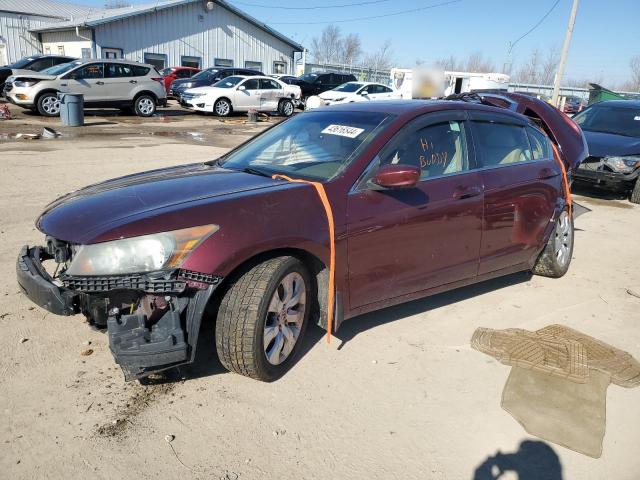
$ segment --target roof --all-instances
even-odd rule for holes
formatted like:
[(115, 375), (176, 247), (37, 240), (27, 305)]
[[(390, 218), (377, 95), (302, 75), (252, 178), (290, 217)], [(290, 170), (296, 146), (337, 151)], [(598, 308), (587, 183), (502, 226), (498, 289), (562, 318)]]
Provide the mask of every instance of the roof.
[(48, 0), (0, 0), (0, 11), (46, 17), (64, 20), (88, 15), (97, 10), (96, 8)]
[(640, 100), (627, 100), (622, 99), (618, 100), (607, 100), (595, 103), (592, 105), (605, 106), (613, 106), (627, 108), (632, 109), (636, 109), (640, 108)]
[[(129, 17), (151, 13), (161, 10), (196, 2), (201, 2), (201, 0), (159, 0), (153, 3), (144, 4), (121, 8), (109, 9), (94, 9), (79, 17), (75, 17), (71, 20), (64, 22), (54, 23), (41, 27), (30, 30), (36, 32), (42, 32), (72, 29), (76, 27), (93, 27), (124, 19)], [(298, 51), (303, 51), (303, 46), (233, 6), (223, 0), (211, 0), (216, 4), (228, 10), (252, 24), (289, 45)], [(26, 2), (40, 2), (49, 0), (0, 0), (0, 5), (6, 1), (15, 3)]]

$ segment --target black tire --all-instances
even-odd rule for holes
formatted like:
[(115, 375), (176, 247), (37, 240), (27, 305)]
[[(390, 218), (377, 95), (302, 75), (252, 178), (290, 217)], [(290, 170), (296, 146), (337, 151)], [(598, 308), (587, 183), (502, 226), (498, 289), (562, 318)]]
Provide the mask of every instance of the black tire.
[(134, 112), (137, 116), (144, 117), (150, 117), (154, 115), (156, 111), (156, 102), (155, 98), (150, 95), (142, 94), (134, 100), (133, 108)]
[(287, 99), (283, 99), (279, 101), (278, 109), (278, 113), (282, 116), (286, 117), (290, 117), (294, 112), (295, 108), (291, 100)]
[(640, 176), (636, 181), (635, 185), (631, 193), (630, 197), (630, 201), (631, 203), (640, 204)]
[[(539, 256), (532, 270), (533, 274), (553, 278), (561, 278), (568, 270), (570, 265), (573, 252), (574, 240), (574, 227), (572, 215), (569, 215), (568, 210), (565, 209), (560, 215), (552, 232), (546, 246)], [(560, 258), (558, 254), (558, 249), (559, 242), (567, 246), (567, 250)], [(567, 227), (563, 222), (563, 218), (568, 222)]]
[(36, 108), (39, 114), (43, 116), (50, 117), (55, 117), (60, 115), (60, 103), (58, 99), (58, 94), (54, 92), (48, 92), (41, 95), (38, 99), (36, 104)]
[(213, 113), (221, 117), (228, 117), (232, 112), (232, 106), (229, 100), (225, 99), (226, 98), (222, 98), (217, 100), (214, 104), (213, 109)]
[[(215, 331), (217, 353), (222, 365), (230, 371), (262, 381), (273, 381), (280, 377), (290, 368), (299, 352), (309, 320), (313, 298), (316, 294), (307, 269), (301, 261), (294, 257), (284, 256), (264, 261), (247, 271), (234, 281), (222, 298), (218, 312)], [(299, 274), (304, 281), (305, 293), (304, 311), (298, 336), (292, 350), (282, 363), (275, 365), (268, 361), (264, 341), (265, 323), (275, 321), (275, 328), (280, 328), (277, 324), (277, 317), (271, 317), (267, 320), (269, 306), (282, 280), (293, 272)]]

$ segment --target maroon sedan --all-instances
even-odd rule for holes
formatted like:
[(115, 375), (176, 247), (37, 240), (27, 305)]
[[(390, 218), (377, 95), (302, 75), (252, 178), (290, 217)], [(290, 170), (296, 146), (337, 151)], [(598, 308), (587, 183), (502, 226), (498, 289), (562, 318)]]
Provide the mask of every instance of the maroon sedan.
[[(408, 101), (339, 105), (302, 113), (266, 131), (214, 161), (145, 172), (86, 187), (52, 202), (37, 221), (37, 228), (47, 236), (45, 246), (23, 247), (17, 262), (18, 284), (33, 302), (58, 315), (84, 314), (90, 323), (107, 330), (112, 353), (128, 379), (193, 361), (203, 315), (215, 316), (216, 353), (228, 370), (266, 381), (280, 377), (293, 362), (309, 322), (338, 327), (342, 321), (373, 310), (518, 271), (560, 278), (569, 268), (573, 246), (573, 224), (563, 186), (563, 169), (571, 171), (588, 155), (581, 130), (559, 110), (529, 96), (485, 94), (480, 101)], [(329, 291), (332, 251), (335, 255), (335, 290)], [(327, 321), (328, 299), (334, 297), (335, 314)], [(42, 265), (52, 263), (52, 277)], [(279, 176), (317, 183), (292, 182)], [(554, 158), (554, 143), (561, 157)]]
[(175, 80), (180, 79), (185, 79), (190, 78), (201, 71), (201, 69), (193, 67), (170, 67), (164, 69), (160, 72), (163, 77), (163, 80), (167, 94), (169, 94), (171, 85)]

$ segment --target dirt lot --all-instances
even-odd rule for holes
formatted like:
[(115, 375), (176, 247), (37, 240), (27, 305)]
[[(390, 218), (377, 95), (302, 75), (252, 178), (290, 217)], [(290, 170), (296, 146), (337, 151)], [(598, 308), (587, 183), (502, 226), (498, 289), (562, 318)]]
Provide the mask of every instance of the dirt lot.
[[(609, 386), (607, 401), (607, 427), (602, 458), (596, 460), (550, 443), (543, 459), (519, 449), (522, 440), (542, 441), (530, 436), (499, 404), (509, 368), (470, 348), (469, 341), (476, 327), (536, 329), (556, 322), (568, 325), (640, 357), (640, 300), (626, 291), (640, 292), (640, 252), (636, 246), (640, 223), (640, 208), (623, 199), (605, 198), (590, 191), (575, 198), (593, 211), (578, 218), (573, 266), (560, 281), (518, 274), (353, 319), (340, 327), (340, 348), (327, 346), (316, 327), (309, 330), (303, 357), (285, 377), (270, 385), (225, 372), (216, 359), (209, 323), (196, 364), (147, 384), (125, 383), (110, 354), (105, 334), (89, 329), (81, 316), (65, 318), (47, 314), (19, 294), (15, 278), (15, 258), (22, 244), (43, 241), (32, 222), (44, 206), (56, 196), (89, 183), (142, 170), (213, 158), (261, 129), (265, 125), (228, 124), (210, 117), (167, 115), (145, 121), (117, 116), (89, 116), (87, 128), (62, 130), (65, 136), (52, 140), (14, 140), (15, 132), (35, 133), (45, 125), (57, 127), (57, 121), (20, 114), (17, 120), (0, 122), (0, 452), (0, 478), (92, 478), (323, 479), (333, 478), (489, 479), (474, 470), (498, 451), (511, 455), (512, 465), (520, 466), (520, 478), (587, 479), (637, 479), (640, 466), (637, 447), (640, 443), (640, 391)], [(555, 462), (557, 454), (562, 476), (541, 476), (536, 468)]]

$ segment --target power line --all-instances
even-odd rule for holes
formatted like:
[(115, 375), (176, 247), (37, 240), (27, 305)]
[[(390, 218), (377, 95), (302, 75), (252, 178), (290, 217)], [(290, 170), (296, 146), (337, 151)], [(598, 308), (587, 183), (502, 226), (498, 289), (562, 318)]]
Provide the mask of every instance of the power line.
[(424, 7), (394, 12), (381, 15), (353, 18), (348, 19), (310, 22), (302, 22), (298, 21), (294, 22), (268, 22), (273, 25), (306, 25), (325, 24), (344, 23), (383, 18), (421, 11), (447, 5), (461, 2), (463, 0), (452, 0), (450, 1), (444, 2)]
[(528, 31), (520, 37), (513, 42), (510, 42), (510, 45), (508, 53), (510, 54), (514, 46), (522, 39), (534, 31), (537, 27), (541, 25), (544, 21), (551, 13), (559, 3), (560, 0), (556, 0), (556, 1), (552, 6), (538, 22)]
[(248, 6), (260, 8), (278, 9), (285, 10), (314, 10), (323, 9), (342, 8), (356, 6), (369, 5), (373, 4), (386, 3), (392, 0), (370, 0), (361, 2), (326, 6), (328, 5), (321, 6), (299, 7), (277, 6), (251, 3), (239, 1), (234, 1), (233, 3), (245, 6)]

